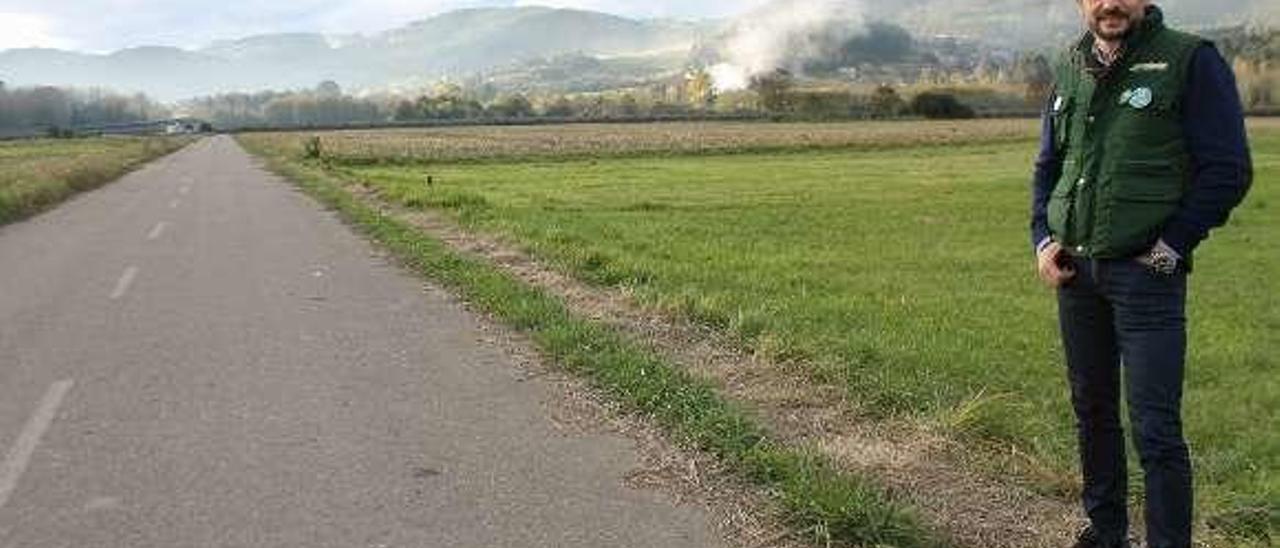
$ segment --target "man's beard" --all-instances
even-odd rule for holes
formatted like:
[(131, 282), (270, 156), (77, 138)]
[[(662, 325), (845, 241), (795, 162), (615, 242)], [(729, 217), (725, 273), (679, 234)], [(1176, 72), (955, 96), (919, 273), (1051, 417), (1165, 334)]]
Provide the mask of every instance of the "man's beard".
[[(1138, 24), (1141, 14), (1131, 14), (1117, 7), (1111, 7), (1089, 17), (1089, 28), (1096, 37), (1105, 41), (1112, 41), (1124, 39)], [(1121, 18), (1126, 21), (1122, 29), (1104, 28), (1104, 22), (1111, 17)]]

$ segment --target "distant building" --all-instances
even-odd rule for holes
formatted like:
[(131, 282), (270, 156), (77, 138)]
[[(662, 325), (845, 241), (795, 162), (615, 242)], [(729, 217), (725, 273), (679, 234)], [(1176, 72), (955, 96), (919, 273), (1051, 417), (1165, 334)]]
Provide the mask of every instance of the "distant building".
[(209, 129), (210, 125), (202, 120), (191, 118), (174, 119), (99, 125), (100, 126), (84, 126), (73, 128), (74, 134), (89, 135), (153, 135), (160, 134), (167, 135), (196, 134)]

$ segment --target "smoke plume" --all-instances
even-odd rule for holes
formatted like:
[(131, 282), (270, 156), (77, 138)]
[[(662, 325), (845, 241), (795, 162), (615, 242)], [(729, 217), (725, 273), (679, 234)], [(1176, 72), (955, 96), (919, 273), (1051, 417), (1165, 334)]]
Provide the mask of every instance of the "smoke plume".
[(723, 62), (711, 67), (709, 71), (719, 91), (731, 91), (747, 88), (752, 77), (782, 68), (795, 71), (798, 60), (822, 54), (820, 50), (834, 38), (838, 39), (850, 37), (861, 32), (865, 23), (861, 0), (779, 0), (752, 11), (735, 21), (724, 43), (722, 54)]

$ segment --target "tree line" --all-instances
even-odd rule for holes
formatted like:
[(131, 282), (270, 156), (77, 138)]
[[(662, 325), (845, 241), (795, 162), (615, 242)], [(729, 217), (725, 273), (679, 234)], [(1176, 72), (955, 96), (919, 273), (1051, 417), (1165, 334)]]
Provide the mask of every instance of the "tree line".
[(596, 92), (566, 93), (491, 93), (487, 90), (472, 90), (449, 81), (414, 96), (383, 94), (356, 96), (345, 94), (335, 82), (325, 82), (313, 89), (287, 92), (227, 93), (184, 102), (179, 109), (192, 117), (207, 120), (219, 129), (366, 126), (389, 124), (413, 124), (557, 120), (564, 121), (735, 118), (851, 119), (911, 117), (962, 118), (985, 114), (1035, 114), (1049, 88), (1047, 62), (1041, 57), (1039, 63), (1027, 62), (1032, 83), (1011, 85), (998, 89), (969, 85), (932, 85), (907, 88), (884, 84), (873, 86), (813, 86), (782, 69), (755, 77), (747, 89), (719, 92), (707, 71), (695, 68), (669, 79), (631, 88)]
[(1280, 30), (1260, 29), (1245, 27), (1237, 27), (1218, 31), (1210, 35), (1226, 58), (1231, 61), (1236, 76), (1242, 102), (1247, 109), (1275, 111), (1280, 108)]
[[(922, 49), (904, 29), (887, 25), (873, 26), (866, 36), (843, 37), (833, 31), (809, 37), (811, 55), (788, 63), (809, 77), (801, 78), (784, 68), (754, 77), (748, 90), (720, 91), (706, 68), (714, 57), (667, 78), (614, 90), (572, 93), (544, 91), (500, 91), (486, 82), (443, 82), (428, 90), (409, 95), (387, 93), (355, 96), (345, 93), (336, 82), (326, 81), (308, 90), (221, 94), (187, 101), (171, 108), (140, 94), (122, 94), (98, 89), (76, 90), (49, 86), (10, 88), (0, 81), (0, 135), (54, 133), (67, 129), (165, 119), (179, 114), (205, 120), (222, 129), (254, 127), (334, 127), (346, 125), (555, 119), (605, 120), (728, 117), (762, 117), (814, 119), (883, 118), (910, 116), (958, 118), (986, 115), (1034, 114), (1041, 109), (1052, 85), (1051, 53), (1029, 52), (1008, 56), (983, 54), (961, 63), (942, 63), (935, 57), (951, 53), (938, 44)], [(1245, 108), (1261, 112), (1280, 109), (1280, 31), (1243, 27), (1218, 30), (1210, 35), (1235, 68)]]
[(74, 128), (138, 122), (169, 118), (173, 114), (169, 108), (141, 94), (126, 95), (98, 89), (78, 90), (48, 86), (10, 88), (0, 81), (0, 134), (34, 135), (56, 133)]

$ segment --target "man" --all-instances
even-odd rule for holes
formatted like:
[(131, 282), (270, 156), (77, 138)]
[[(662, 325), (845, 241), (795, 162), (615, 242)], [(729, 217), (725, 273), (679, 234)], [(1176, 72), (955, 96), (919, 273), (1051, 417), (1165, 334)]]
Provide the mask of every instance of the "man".
[(1041, 278), (1058, 292), (1060, 322), (1077, 425), (1084, 487), (1082, 499), (1091, 524), (1080, 535), (1076, 547), (1127, 546), (1128, 530), (1125, 444), (1119, 415), (1122, 372), (1134, 438), (1144, 473), (1147, 541), (1154, 548), (1191, 546), (1192, 472), (1181, 425), (1181, 401), (1186, 349), (1185, 316), (1186, 276), (1191, 269), (1193, 251), (1212, 229), (1222, 225), (1248, 189), (1252, 175), (1241, 108), (1231, 70), (1213, 46), (1203, 39), (1164, 27), (1162, 11), (1147, 0), (1077, 0), (1088, 30), (1057, 66), (1055, 92), (1044, 118), (1041, 152), (1035, 168), (1031, 229)]

